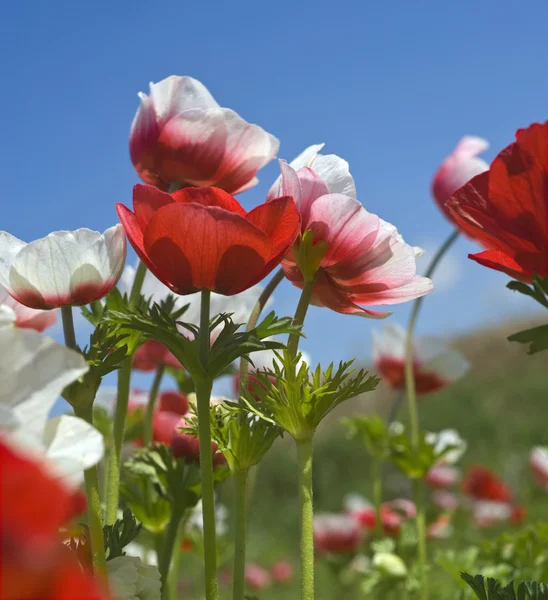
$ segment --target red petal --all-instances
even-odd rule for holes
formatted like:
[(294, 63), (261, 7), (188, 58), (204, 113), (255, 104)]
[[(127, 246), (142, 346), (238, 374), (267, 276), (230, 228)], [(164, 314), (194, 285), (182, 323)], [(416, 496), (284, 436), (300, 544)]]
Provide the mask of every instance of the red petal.
[(117, 213), (124, 228), (129, 241), (135, 251), (139, 257), (147, 266), (151, 271), (153, 267), (144, 247), (143, 234), (139, 226), (136, 215), (124, 205), (119, 202), (116, 206)]
[(280, 261), (296, 239), (301, 226), (301, 217), (293, 200), (290, 196), (285, 196), (260, 205), (248, 213), (247, 219), (267, 234), (272, 244), (271, 260), (276, 260), (276, 264)]
[(469, 254), (469, 258), (486, 267), (503, 272), (515, 279), (525, 282), (532, 282), (532, 273), (525, 272), (518, 263), (509, 256), (501, 252), (494, 250), (488, 250), (477, 254)]
[(161, 207), (174, 202), (174, 200), (171, 195), (156, 188), (150, 185), (136, 184), (133, 189), (133, 206), (139, 227), (141, 231), (145, 231), (147, 226), (155, 212)]
[(172, 194), (173, 199), (177, 202), (186, 203), (196, 203), (205, 206), (214, 206), (228, 210), (230, 212), (245, 216), (246, 212), (235, 198), (223, 190), (215, 187), (188, 187), (177, 191)]
[(177, 203), (162, 207), (152, 219), (145, 233), (144, 246), (153, 266), (151, 270), (158, 278), (177, 293), (186, 294), (205, 289), (228, 295), (235, 294), (251, 286), (250, 282), (261, 272), (270, 255), (270, 243), (263, 232), (240, 216), (217, 207), (207, 207), (194, 203), (185, 204)]

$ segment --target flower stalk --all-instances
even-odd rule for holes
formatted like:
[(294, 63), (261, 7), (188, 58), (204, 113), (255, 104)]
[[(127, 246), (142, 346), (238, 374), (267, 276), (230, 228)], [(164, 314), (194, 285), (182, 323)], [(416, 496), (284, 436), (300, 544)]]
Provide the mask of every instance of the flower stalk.
[[(87, 503), (88, 519), (88, 524), (90, 535), (92, 563), (95, 574), (102, 579), (106, 578), (106, 562), (103, 533), (102, 511), (97, 468), (95, 465), (84, 471), (85, 486)], [(72, 306), (63, 306), (61, 310), (65, 345), (72, 350), (78, 351), (76, 340), (72, 310)], [(92, 405), (85, 407), (76, 404), (74, 410), (76, 416), (93, 425), (93, 412)]]
[(232, 479), (233, 485), (234, 535), (234, 547), (233, 582), (233, 600), (243, 600), (245, 591), (246, 538), (247, 498), (247, 488), (248, 471), (246, 468), (235, 472)]
[[(202, 501), (203, 523), (206, 600), (217, 600), (218, 596), (217, 565), (214, 491), (213, 458), (211, 448), (210, 400), (213, 381), (207, 376), (203, 379), (195, 381), (197, 401), (198, 429), (202, 491)], [(206, 372), (210, 348), (209, 323), (211, 291), (202, 289), (201, 296), (200, 333), (200, 360)]]
[(165, 369), (165, 365), (160, 364), (157, 368), (149, 394), (145, 415), (144, 428), (144, 443), (146, 447), (151, 444), (153, 440), (153, 420), (154, 410), (160, 387), (162, 379)]
[(314, 600), (314, 549), (313, 526), (313, 502), (312, 469), (313, 443), (311, 439), (296, 440), (298, 459), (299, 483), (300, 520), (301, 560), (301, 600)]

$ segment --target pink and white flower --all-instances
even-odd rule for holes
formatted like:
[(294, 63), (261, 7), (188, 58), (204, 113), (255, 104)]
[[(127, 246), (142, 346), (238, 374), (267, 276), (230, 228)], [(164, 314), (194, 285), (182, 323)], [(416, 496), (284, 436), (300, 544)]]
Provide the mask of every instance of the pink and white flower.
[(357, 550), (365, 537), (364, 530), (353, 516), (346, 514), (320, 513), (314, 516), (314, 539), (317, 550), (322, 553), (328, 553), (351, 552)]
[[(414, 341), (413, 348), (413, 357), (416, 391), (420, 394), (425, 394), (445, 388), (464, 376), (470, 366), (468, 362), (460, 353), (450, 348), (441, 340), (430, 337), (423, 337)], [(403, 328), (395, 323), (389, 323), (384, 326), (382, 332), (373, 331), (373, 358), (375, 366), (378, 372), (392, 389), (403, 389), (405, 385), (405, 370), (406, 332)]]
[(443, 462), (433, 466), (427, 474), (425, 480), (426, 484), (434, 488), (449, 488), (454, 486), (459, 482), (461, 475), (460, 469), (452, 465), (446, 464)]
[(57, 312), (54, 310), (37, 310), (26, 306), (22, 304), (9, 295), (7, 291), (0, 285), (0, 305), (11, 309), (15, 315), (15, 323), (17, 327), (31, 329), (41, 332), (53, 325), (57, 319)]
[(464, 136), (459, 142), (453, 151), (443, 162), (437, 171), (432, 182), (432, 193), (438, 205), (444, 214), (450, 221), (455, 222), (445, 205), (452, 195), (475, 176), (489, 169), (488, 163), (482, 159), (478, 155), (488, 149), (489, 143), (482, 138), (471, 136)]
[(449, 538), (453, 532), (453, 528), (451, 522), (451, 516), (446, 514), (438, 516), (438, 518), (427, 526), (427, 539), (437, 540), (441, 540)]
[(249, 124), (231, 109), (221, 107), (202, 83), (189, 76), (171, 76), (157, 83), (150, 83), (150, 94), (139, 93), (141, 103), (132, 124), (129, 143), (131, 159), (142, 181), (166, 191), (172, 183), (181, 186), (216, 186), (232, 194), (241, 192), (257, 184), (256, 172), (275, 157), (279, 147), (279, 140), (257, 125)]
[(14, 299), (30, 308), (39, 309), (50, 309), (68, 305), (84, 305), (104, 297), (115, 287), (122, 273), (126, 256), (126, 239), (123, 227), (119, 224), (101, 233), (84, 228), (73, 231), (57, 231), (28, 244), (4, 231), (0, 231), (0, 283)]
[[(395, 227), (367, 211), (355, 198), (355, 187), (346, 162), (335, 156), (323, 157), (318, 153), (320, 146), (307, 149), (293, 164), (300, 169), (281, 161), (282, 176), (269, 191), (267, 200), (273, 200), (277, 194), (290, 195), (294, 200), (302, 217), (302, 232), (312, 230), (315, 234), (314, 243), (323, 242), (328, 245), (316, 276), (312, 304), (327, 307), (337, 312), (381, 319), (391, 314), (369, 309), (359, 305), (373, 306), (397, 304), (420, 297), (432, 290), (432, 281), (416, 274), (417, 249), (407, 245)], [(297, 287), (303, 288), (303, 276), (291, 250), (281, 264), (286, 276)], [(299, 166), (304, 163), (311, 166)]]
[(535, 479), (539, 485), (548, 491), (548, 448), (539, 446), (532, 448), (529, 459), (529, 463)]
[(247, 563), (245, 567), (245, 580), (247, 585), (251, 590), (258, 591), (262, 591), (270, 586), (272, 582), (272, 577), (268, 570), (256, 563)]

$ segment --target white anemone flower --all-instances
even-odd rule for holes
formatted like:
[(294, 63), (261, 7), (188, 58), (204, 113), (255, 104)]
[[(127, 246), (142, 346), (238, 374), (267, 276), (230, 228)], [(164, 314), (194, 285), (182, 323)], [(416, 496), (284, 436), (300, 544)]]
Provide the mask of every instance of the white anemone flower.
[(84, 228), (73, 231), (56, 231), (43, 238), (27, 243), (4, 231), (0, 231), (0, 283), (12, 297), (22, 304), (35, 309), (49, 309), (72, 305), (85, 305), (103, 297), (115, 287), (122, 273), (126, 256), (126, 238), (123, 226), (119, 224), (106, 230), (103, 234)]
[(74, 483), (80, 483), (83, 471), (100, 461), (104, 453), (103, 436), (92, 426), (80, 418), (66, 415), (48, 419), (49, 413), (64, 388), (87, 372), (88, 365), (80, 354), (31, 329), (22, 329), (15, 326), (16, 315), (8, 307), (0, 307), (0, 348), (3, 358), (0, 364), (0, 434), (8, 443), (24, 453), (43, 458), (54, 473)]

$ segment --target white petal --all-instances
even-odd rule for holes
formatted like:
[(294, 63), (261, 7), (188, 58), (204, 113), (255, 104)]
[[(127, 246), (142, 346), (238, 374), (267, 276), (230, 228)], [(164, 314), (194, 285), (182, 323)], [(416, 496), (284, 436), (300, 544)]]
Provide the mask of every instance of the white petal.
[(18, 253), (26, 244), (26, 243), (4, 231), (0, 231), (0, 284), (9, 290), (10, 286), (9, 282), (10, 278), (10, 272)]
[(157, 123), (161, 126), (173, 117), (184, 111), (195, 108), (202, 109), (218, 108), (219, 106), (205, 86), (199, 81), (191, 77), (185, 76), (171, 76), (157, 83), (150, 83), (150, 95), (156, 116)]
[[(425, 371), (431, 372), (437, 374), (440, 379), (447, 382), (452, 382), (456, 381), (464, 376), (470, 368), (470, 364), (458, 351), (448, 348), (441, 341), (430, 338), (422, 338), (417, 341), (417, 353)], [(431, 356), (426, 358), (427, 353)]]
[(395, 322), (391, 322), (384, 325), (381, 332), (373, 330), (373, 357), (375, 361), (382, 357), (388, 357), (398, 359), (404, 359), (405, 355), (407, 333), (405, 329)]
[(33, 330), (17, 328), (5, 323), (0, 328), (0, 351), (2, 358), (0, 365), (0, 404), (11, 410), (16, 418), (29, 434), (41, 438), (41, 433), (48, 414), (64, 388), (85, 373), (88, 369), (88, 365), (79, 353), (61, 346), (51, 339)]
[[(310, 146), (307, 148), (292, 161), (288, 164), (295, 172), (304, 167), (311, 167), (318, 154), (325, 144), (322, 143)], [(269, 199), (280, 197), (284, 193), (281, 193), (282, 179), (282, 175), (280, 175), (272, 185), (268, 192), (267, 197)]]
[(355, 184), (349, 170), (349, 165), (347, 161), (333, 154), (327, 155), (323, 155), (319, 154), (314, 161), (311, 168), (324, 179), (329, 188), (331, 193), (339, 193), (353, 198), (357, 198)]
[(46, 456), (54, 468), (65, 477), (76, 482), (81, 480), (84, 470), (96, 465), (102, 458), (104, 454), (104, 442), (102, 434), (94, 427), (82, 419), (72, 416), (64, 415), (47, 420), (42, 440), (45, 447)]

